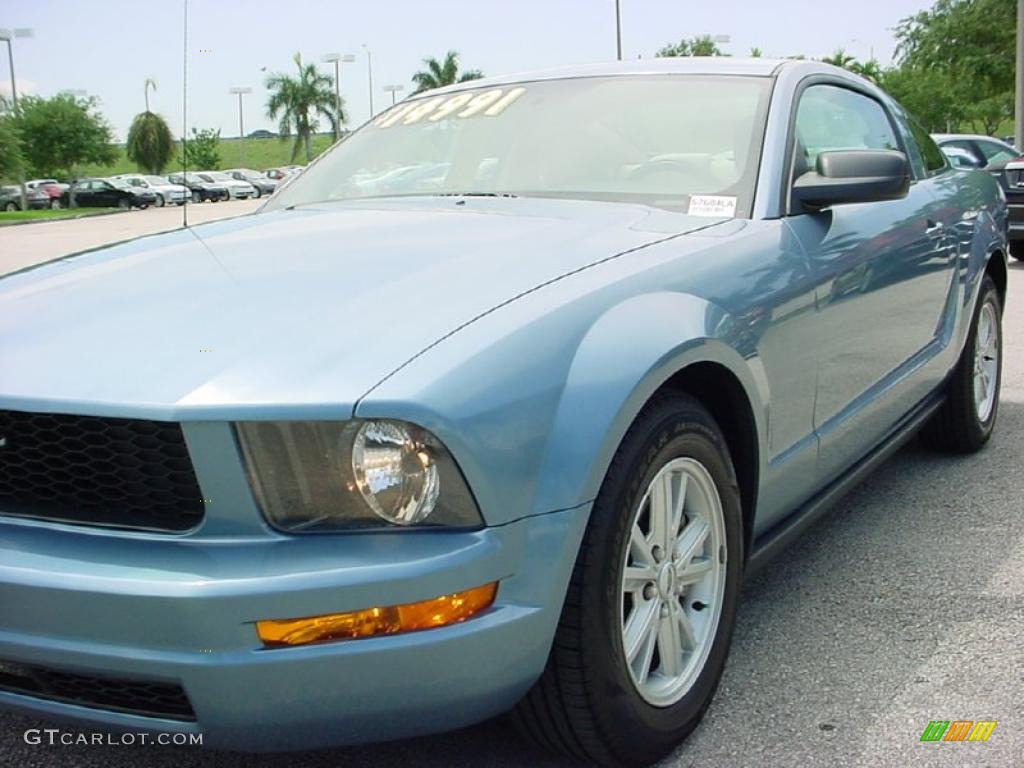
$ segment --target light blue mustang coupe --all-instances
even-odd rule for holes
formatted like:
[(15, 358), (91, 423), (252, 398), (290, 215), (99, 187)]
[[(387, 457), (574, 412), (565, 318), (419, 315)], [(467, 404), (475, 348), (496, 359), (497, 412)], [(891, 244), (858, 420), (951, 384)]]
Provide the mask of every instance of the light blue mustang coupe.
[(982, 172), (953, 170), (924, 130), (876, 87), (839, 69), (804, 61), (663, 59), (470, 82), (417, 96), (382, 113), (291, 181), (255, 215), (129, 242), (14, 274), (0, 288), (0, 705), (47, 718), (68, 718), (98, 728), (201, 734), (207, 747), (282, 750), (397, 738), (463, 726), (510, 710), (524, 732), (547, 747), (602, 766), (646, 765), (671, 751), (701, 720), (725, 665), (742, 580), (919, 429), (929, 445), (957, 453), (981, 449), (993, 430), (999, 404), (1002, 308), (1007, 284), (1007, 210), (996, 180)]

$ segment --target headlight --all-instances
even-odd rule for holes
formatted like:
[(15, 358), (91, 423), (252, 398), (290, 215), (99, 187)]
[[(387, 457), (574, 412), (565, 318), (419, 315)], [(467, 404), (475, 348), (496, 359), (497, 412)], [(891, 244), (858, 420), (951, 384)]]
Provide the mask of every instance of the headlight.
[(481, 516), (459, 468), (440, 441), (424, 429), (404, 422), (381, 420), (341, 422), (241, 422), (236, 427), (253, 492), (269, 524), (287, 532), (317, 532), (375, 528), (414, 527), (439, 527), (475, 528), (482, 525)]

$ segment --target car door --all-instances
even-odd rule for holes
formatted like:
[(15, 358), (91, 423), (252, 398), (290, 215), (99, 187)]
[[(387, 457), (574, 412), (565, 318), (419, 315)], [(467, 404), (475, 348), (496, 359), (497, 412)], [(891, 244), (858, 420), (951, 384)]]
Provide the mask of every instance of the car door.
[[(818, 370), (813, 422), (819, 439), (818, 482), (829, 482), (883, 439), (894, 423), (926, 394), (924, 380), (914, 372), (938, 351), (936, 342), (951, 281), (953, 249), (940, 217), (939, 202), (926, 183), (916, 177), (905, 199), (834, 206), (819, 212), (796, 212), (788, 221), (806, 252), (816, 284)], [(794, 178), (814, 165), (817, 155), (824, 151), (850, 149), (885, 149), (906, 151), (905, 141), (887, 107), (868, 93), (844, 83), (817, 82), (801, 91), (794, 121)]]
[(97, 204), (104, 207), (111, 207), (117, 205), (120, 194), (118, 190), (107, 182), (99, 181), (93, 182)]
[(95, 198), (95, 194), (93, 186), (94, 182), (88, 181), (80, 183), (74, 187), (73, 194), (74, 204), (80, 207), (93, 207), (97, 205)]

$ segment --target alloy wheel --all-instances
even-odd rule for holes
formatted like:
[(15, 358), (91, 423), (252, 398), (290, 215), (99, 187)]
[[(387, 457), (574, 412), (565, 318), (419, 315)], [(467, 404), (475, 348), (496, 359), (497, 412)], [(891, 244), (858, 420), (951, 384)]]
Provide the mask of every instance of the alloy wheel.
[(690, 457), (671, 460), (655, 475), (634, 514), (629, 545), (621, 571), (621, 629), (623, 649), (632, 682), (643, 699), (654, 706), (668, 707), (682, 699), (694, 684), (712, 647), (721, 613), (726, 583), (725, 527), (721, 500), (711, 475), (701, 463)]

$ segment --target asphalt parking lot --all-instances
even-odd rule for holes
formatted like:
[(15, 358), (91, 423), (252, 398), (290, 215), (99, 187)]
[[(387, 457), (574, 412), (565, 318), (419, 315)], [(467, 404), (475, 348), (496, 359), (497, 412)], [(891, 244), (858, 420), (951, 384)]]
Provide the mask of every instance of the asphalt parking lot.
[[(1013, 263), (1004, 326), (1006, 351), (998, 430), (988, 449), (969, 458), (936, 456), (912, 443), (746, 586), (732, 652), (721, 687), (702, 726), (664, 765), (734, 768), (738, 766), (975, 766), (1024, 766), (1024, 471), (1024, 264)], [(189, 747), (29, 746), (22, 736), (26, 729), (54, 726), (13, 715), (0, 713), (0, 765), (51, 768), (82, 766), (196, 768), (270, 768), (284, 764), (320, 768), (344, 766), (565, 766), (523, 744), (505, 720), (495, 720), (457, 733), (388, 744), (282, 756), (212, 753)], [(108, 221), (120, 228), (112, 239), (124, 239), (122, 226), (141, 226), (151, 211), (77, 221), (0, 229), (0, 263), (9, 258), (16, 238), (28, 237), (55, 250), (81, 227), (95, 238)], [(988, 743), (920, 743), (920, 735), (930, 720), (998, 720)], [(243, 203), (196, 207), (197, 211), (234, 206), (242, 214)]]

